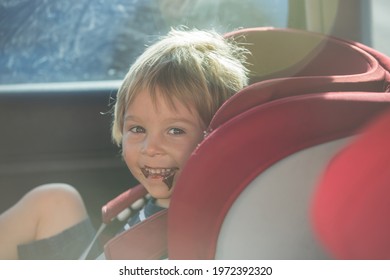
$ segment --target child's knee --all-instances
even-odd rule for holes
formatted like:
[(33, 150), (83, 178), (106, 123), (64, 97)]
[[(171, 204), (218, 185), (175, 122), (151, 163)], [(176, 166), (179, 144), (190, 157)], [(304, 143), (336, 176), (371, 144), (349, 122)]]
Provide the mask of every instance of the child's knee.
[(84, 203), (81, 196), (77, 190), (72, 186), (67, 184), (61, 183), (52, 183), (39, 186), (34, 189), (26, 196), (29, 203), (34, 203), (41, 213), (41, 215), (46, 214), (60, 213), (61, 215), (78, 216), (82, 217), (86, 215)]
[(34, 191), (38, 202), (39, 206), (38, 210), (39, 216), (39, 226), (37, 230), (36, 239), (45, 238), (58, 233), (84, 220), (87, 216), (87, 212), (85, 208), (83, 200), (77, 190), (72, 186), (65, 184), (58, 184), (48, 184), (37, 187)]
[(72, 186), (67, 184), (59, 183), (51, 183), (53, 184), (48, 184), (38, 187), (39, 191), (43, 193), (41, 198), (48, 204), (53, 204), (57, 207), (85, 207), (81, 196), (77, 190)]
[(68, 184), (62, 183), (52, 183), (48, 184), (40, 185), (31, 191), (37, 194), (37, 195), (42, 197), (49, 196), (55, 196), (72, 198), (77, 199), (81, 199), (80, 195), (76, 189), (72, 186)]

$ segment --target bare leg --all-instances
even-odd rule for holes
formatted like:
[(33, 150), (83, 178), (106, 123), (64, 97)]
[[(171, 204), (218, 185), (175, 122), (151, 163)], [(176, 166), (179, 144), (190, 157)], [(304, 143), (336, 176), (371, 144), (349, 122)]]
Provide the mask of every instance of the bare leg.
[(0, 215), (0, 259), (18, 259), (17, 248), (18, 245), (45, 238), (55, 235), (72, 226), (80, 222), (88, 216), (82, 199), (77, 191), (71, 186), (64, 184), (55, 183), (40, 186), (27, 193), (20, 201), (7, 211)]

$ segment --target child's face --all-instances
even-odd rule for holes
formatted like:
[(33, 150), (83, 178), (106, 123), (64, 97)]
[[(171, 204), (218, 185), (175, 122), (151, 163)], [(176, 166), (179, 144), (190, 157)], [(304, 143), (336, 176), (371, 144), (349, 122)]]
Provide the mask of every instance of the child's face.
[(174, 105), (177, 109), (173, 109), (158, 93), (156, 103), (153, 102), (148, 91), (143, 89), (136, 97), (125, 112), (122, 143), (124, 160), (132, 173), (137, 179), (157, 201), (160, 206), (168, 207), (172, 189), (185, 163), (196, 146), (203, 138), (203, 133), (205, 126), (200, 119), (196, 110), (191, 107), (191, 111), (184, 105), (175, 99)]

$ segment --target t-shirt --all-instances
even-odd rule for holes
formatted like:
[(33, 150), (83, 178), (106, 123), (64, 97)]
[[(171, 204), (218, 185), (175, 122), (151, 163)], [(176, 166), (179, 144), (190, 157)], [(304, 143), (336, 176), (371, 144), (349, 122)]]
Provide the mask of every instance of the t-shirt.
[(165, 208), (158, 206), (155, 202), (157, 201), (154, 199), (149, 199), (146, 204), (136, 215), (132, 216), (124, 226), (124, 230), (128, 230), (129, 229), (136, 224), (157, 213)]

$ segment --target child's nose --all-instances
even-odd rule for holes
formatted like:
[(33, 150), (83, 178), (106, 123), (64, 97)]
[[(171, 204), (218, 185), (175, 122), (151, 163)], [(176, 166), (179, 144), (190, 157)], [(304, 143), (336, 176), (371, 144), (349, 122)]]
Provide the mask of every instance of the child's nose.
[(142, 153), (147, 155), (150, 156), (155, 156), (163, 153), (162, 142), (162, 140), (160, 136), (156, 135), (148, 135), (143, 142)]

